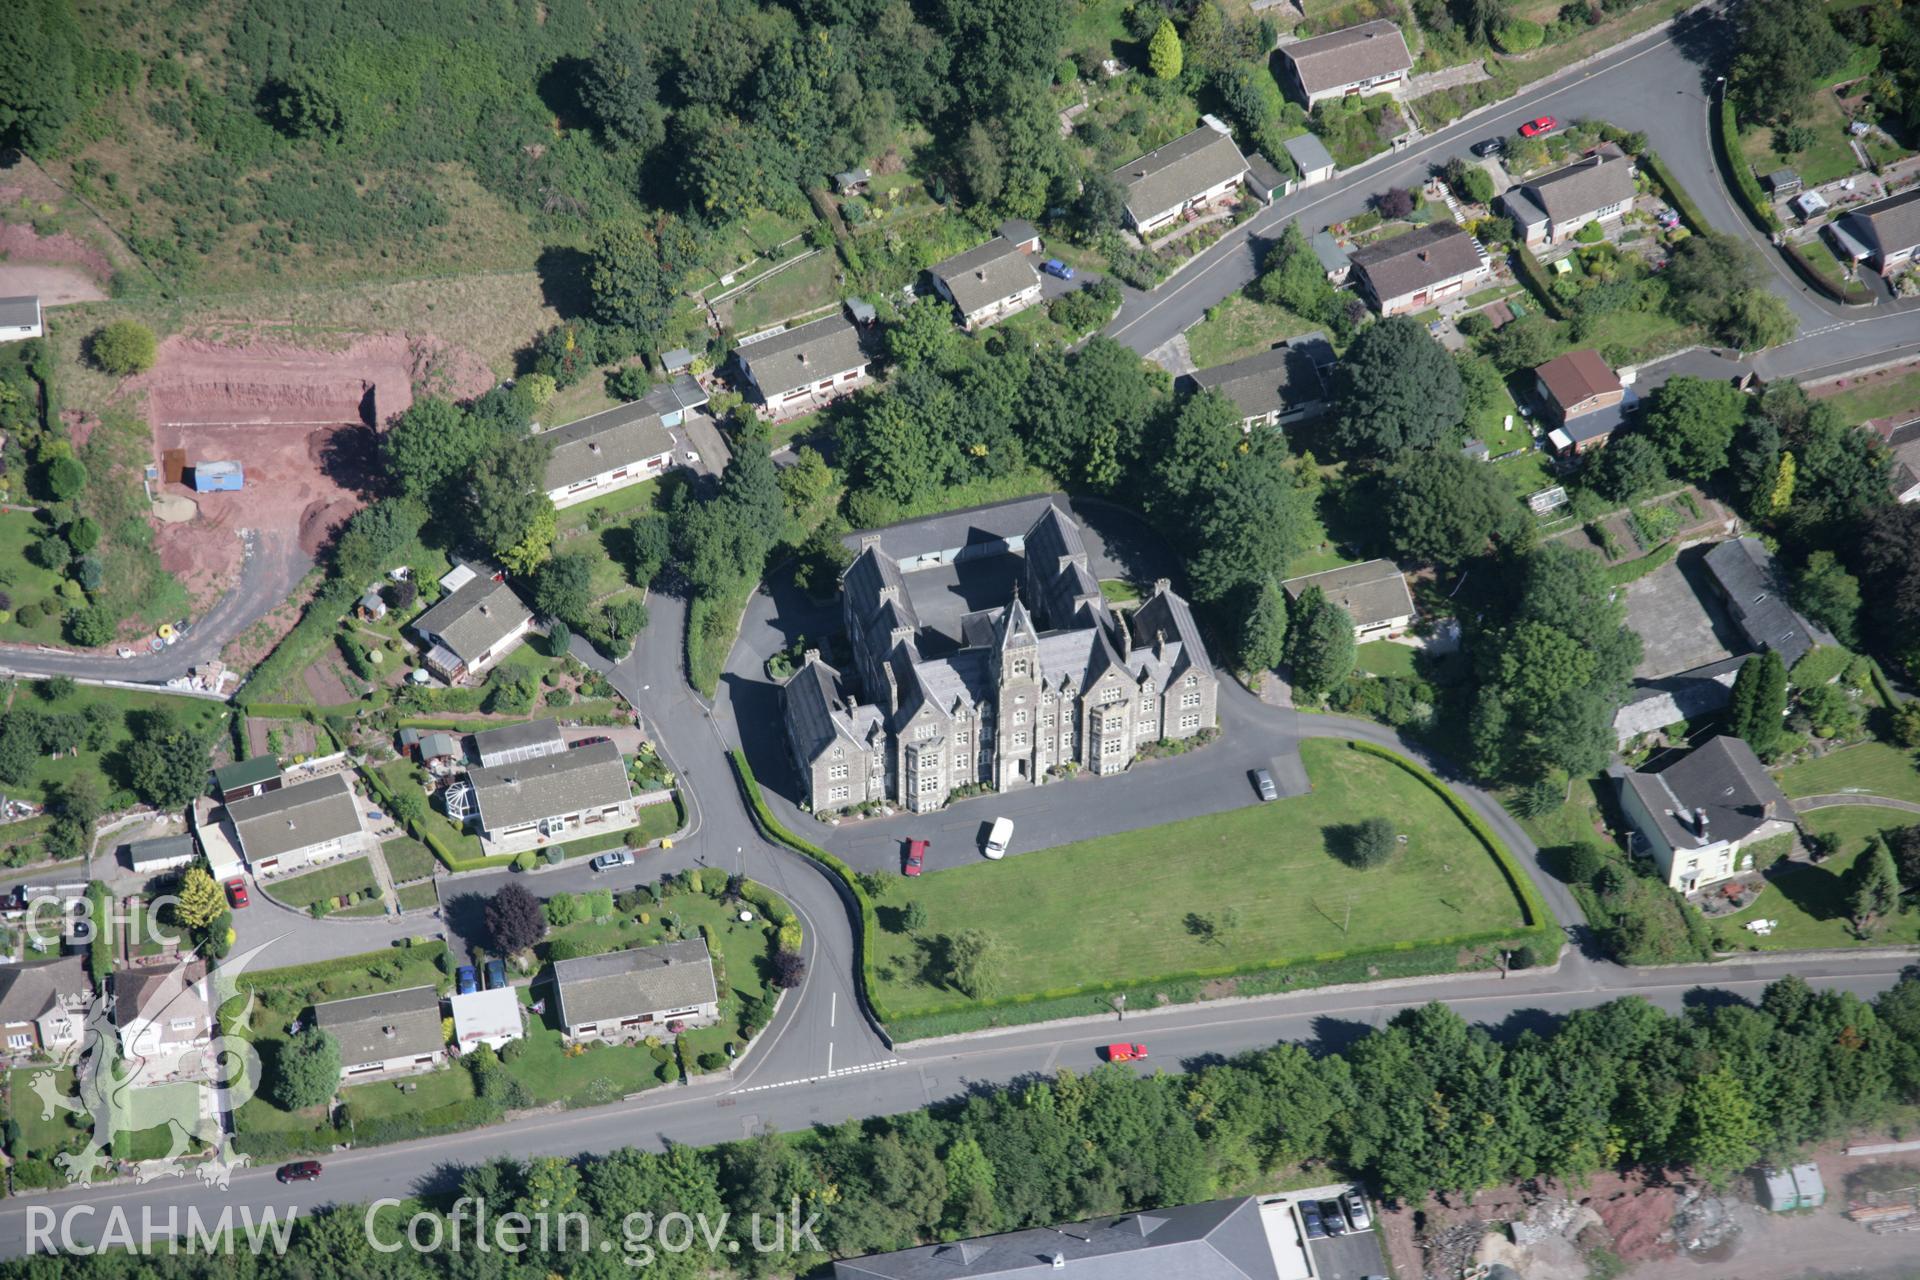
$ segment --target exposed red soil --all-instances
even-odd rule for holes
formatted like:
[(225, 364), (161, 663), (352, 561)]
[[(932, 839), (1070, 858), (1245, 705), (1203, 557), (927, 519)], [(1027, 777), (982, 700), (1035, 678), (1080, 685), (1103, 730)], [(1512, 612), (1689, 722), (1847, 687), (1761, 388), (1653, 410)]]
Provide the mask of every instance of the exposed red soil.
[(83, 447), (98, 423), (98, 419), (80, 410), (66, 409), (61, 412), (62, 421), (66, 427), (71, 444), (76, 449)]
[(324, 658), (309, 666), (302, 674), (302, 681), (316, 705), (323, 706), (337, 706), (354, 701), (354, 696), (335, 669), (330, 659)]
[(42, 237), (29, 225), (20, 223), (0, 223), (0, 253), (15, 262), (63, 264), (80, 268), (102, 286), (109, 282), (113, 273), (113, 265), (103, 251), (83, 238), (68, 232)]

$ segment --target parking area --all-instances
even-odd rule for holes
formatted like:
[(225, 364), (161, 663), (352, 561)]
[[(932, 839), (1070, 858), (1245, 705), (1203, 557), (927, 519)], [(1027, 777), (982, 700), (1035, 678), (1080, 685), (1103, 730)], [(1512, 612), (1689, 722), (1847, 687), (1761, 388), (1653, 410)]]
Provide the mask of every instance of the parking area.
[[(1276, 1212), (1284, 1211), (1306, 1252), (1313, 1280), (1371, 1280), (1388, 1276), (1383, 1245), (1371, 1201), (1362, 1200), (1369, 1215), (1364, 1228), (1335, 1213), (1335, 1204), (1354, 1194), (1364, 1195), (1361, 1189), (1351, 1184), (1332, 1184), (1293, 1192), (1262, 1200), (1263, 1221), (1271, 1238), (1277, 1227)], [(1337, 1223), (1343, 1230), (1318, 1232), (1302, 1225), (1308, 1222)], [(1290, 1251), (1275, 1248), (1277, 1258)]]
[(1681, 553), (1676, 559), (1626, 587), (1627, 623), (1642, 639), (1643, 656), (1634, 673), (1641, 680), (1659, 679), (1727, 658), (1740, 650), (1732, 645), (1730, 625), (1704, 576), (1704, 567), (1700, 562), (1706, 547), (1697, 547)]

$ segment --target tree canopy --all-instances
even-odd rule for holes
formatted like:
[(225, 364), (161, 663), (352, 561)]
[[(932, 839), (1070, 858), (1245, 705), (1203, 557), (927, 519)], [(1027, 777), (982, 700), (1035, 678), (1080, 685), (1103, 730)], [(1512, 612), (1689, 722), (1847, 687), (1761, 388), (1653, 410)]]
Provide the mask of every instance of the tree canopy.
[(1334, 373), (1333, 399), (1339, 407), (1333, 433), (1342, 447), (1358, 454), (1381, 457), (1409, 448), (1432, 448), (1442, 443), (1462, 425), (1465, 408), (1461, 377), (1455, 362), (1421, 325), (1410, 317), (1396, 316), (1363, 329)]

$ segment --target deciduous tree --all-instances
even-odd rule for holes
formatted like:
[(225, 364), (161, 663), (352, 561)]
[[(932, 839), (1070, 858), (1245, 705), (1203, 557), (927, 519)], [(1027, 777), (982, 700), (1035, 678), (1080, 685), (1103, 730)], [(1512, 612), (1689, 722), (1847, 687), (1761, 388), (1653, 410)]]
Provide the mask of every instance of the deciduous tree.
[(488, 901), (483, 912), (489, 935), (497, 949), (504, 954), (513, 955), (529, 950), (546, 935), (547, 921), (539, 901), (532, 893), (518, 883), (509, 883), (496, 892)]
[(1362, 331), (1334, 372), (1334, 398), (1340, 409), (1334, 432), (1342, 447), (1359, 454), (1381, 457), (1409, 448), (1432, 448), (1446, 439), (1463, 422), (1465, 405), (1459, 370), (1449, 355), (1416, 320), (1402, 316), (1386, 319)]

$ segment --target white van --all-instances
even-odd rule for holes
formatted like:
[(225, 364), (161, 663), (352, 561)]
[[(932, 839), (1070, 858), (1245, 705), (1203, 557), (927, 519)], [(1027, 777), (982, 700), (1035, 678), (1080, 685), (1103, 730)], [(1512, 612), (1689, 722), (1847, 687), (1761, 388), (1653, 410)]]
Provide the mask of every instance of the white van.
[(995, 820), (989, 833), (985, 847), (985, 854), (987, 858), (995, 860), (1001, 859), (1007, 851), (1013, 833), (1014, 825), (1010, 819), (1001, 816)]

